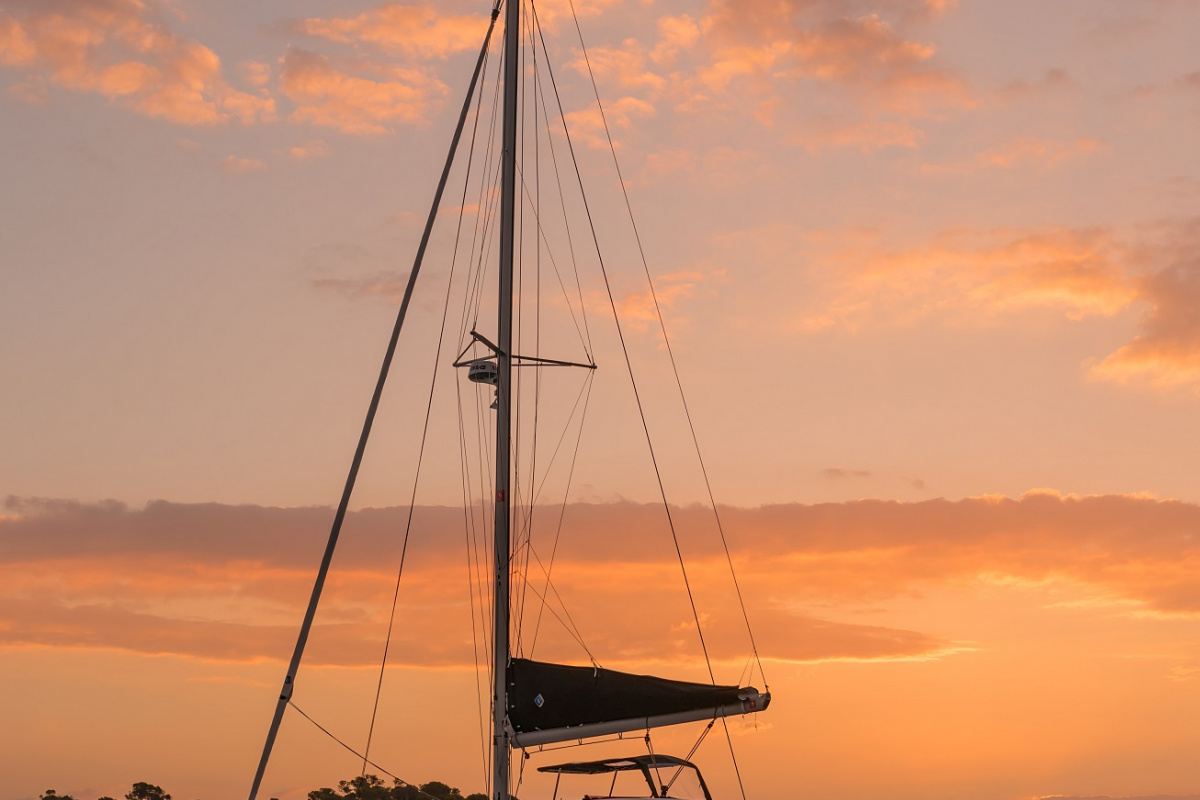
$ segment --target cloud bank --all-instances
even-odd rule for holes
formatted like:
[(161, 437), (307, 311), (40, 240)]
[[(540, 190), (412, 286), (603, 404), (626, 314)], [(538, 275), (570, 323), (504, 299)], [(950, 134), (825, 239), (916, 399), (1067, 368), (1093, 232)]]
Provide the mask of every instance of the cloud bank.
[[(1200, 506), (1137, 496), (1072, 497), (1036, 491), (1021, 497), (904, 503), (879, 501), (721, 509), (764, 658), (790, 661), (932, 659), (964, 647), (932, 632), (845, 622), (815, 609), (865, 607), (943, 584), (1010, 578), (1031, 582), (1064, 582), (1119, 601), (1123, 613), (1169, 616), (1200, 614)], [(289, 652), (332, 516), (331, 509), (150, 503), (147, 507), (10, 499), (0, 527), (0, 643), (9, 646), (115, 649), (234, 661), (284, 658)], [(695, 629), (660, 506), (616, 504), (569, 504), (556, 560), (549, 565), (552, 533), (534, 533), (527, 591), (519, 580), (514, 593), (523, 603), (521, 646), (535, 656), (587, 663), (588, 652), (607, 666), (696, 659)], [(393, 663), (432, 668), (471, 665), (484, 630), (473, 602), (488, 583), (485, 545), (466, 534), (462, 509), (417, 506), (399, 598)], [(310, 663), (355, 666), (379, 663), (408, 508), (363, 509), (350, 514), (312, 640)], [(743, 660), (749, 648), (710, 510), (685, 508), (674, 511), (709, 648), (717, 660)]]

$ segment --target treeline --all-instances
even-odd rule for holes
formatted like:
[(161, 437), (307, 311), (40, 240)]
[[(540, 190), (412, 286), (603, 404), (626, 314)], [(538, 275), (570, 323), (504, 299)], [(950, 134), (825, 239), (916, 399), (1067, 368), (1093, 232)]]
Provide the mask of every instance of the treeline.
[[(367, 774), (339, 782), (337, 790), (325, 787), (308, 792), (308, 800), (490, 800), (487, 794), (475, 793), (464, 796), (459, 789), (435, 780), (418, 786), (395, 780), (390, 785), (376, 776)], [(124, 795), (125, 800), (171, 800), (171, 795), (158, 786), (143, 782), (133, 783), (132, 790)], [(39, 796), (40, 800), (78, 800), (71, 795), (59, 794), (53, 789), (48, 789)], [(115, 800), (106, 796), (97, 800)]]
[[(144, 782), (133, 783), (132, 790), (124, 795), (125, 800), (171, 800), (171, 795), (164, 792), (161, 787)], [(78, 800), (72, 796), (67, 794), (60, 795), (53, 789), (48, 789), (39, 796), (40, 800)], [(115, 800), (106, 796), (97, 800)]]
[(434, 781), (418, 786), (394, 780), (391, 785), (374, 775), (366, 774), (338, 784), (339, 792), (327, 787), (308, 792), (308, 800), (490, 800), (487, 794), (477, 793), (463, 796), (458, 788), (451, 787), (445, 783)]

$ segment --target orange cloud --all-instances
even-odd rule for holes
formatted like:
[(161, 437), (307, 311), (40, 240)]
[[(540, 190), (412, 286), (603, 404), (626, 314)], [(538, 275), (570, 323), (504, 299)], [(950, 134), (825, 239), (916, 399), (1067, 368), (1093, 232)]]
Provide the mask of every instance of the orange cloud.
[(1141, 331), (1133, 340), (1105, 358), (1093, 368), (1092, 373), (1099, 378), (1125, 384), (1137, 383), (1166, 388), (1185, 386), (1200, 387), (1200, 258), (1193, 256), (1189, 262), (1177, 264), (1145, 278), (1138, 284), (1141, 294), (1151, 307), (1143, 322)]
[(849, 265), (849, 277), (823, 313), (802, 321), (805, 328), (818, 329), (835, 325), (856, 325), (883, 318), (906, 319), (916, 314), (967, 309), (1000, 312), (1033, 308), (1060, 308), (1070, 318), (1117, 313), (1138, 299), (1138, 285), (1130, 273), (1131, 253), (1106, 229), (1064, 229), (1033, 233), (1002, 231), (980, 237), (956, 233), (945, 234), (929, 246), (898, 252), (845, 251), (840, 258)]
[(292, 46), (285, 54), (280, 79), (282, 92), (297, 105), (290, 118), (296, 121), (337, 128), (344, 132), (358, 134), (379, 134), (387, 132), (391, 124), (420, 122), (427, 117), (431, 104), (446, 93), (446, 86), (419, 70), (396, 66), (381, 65), (361, 60), (341, 60), (336, 63), (326, 56)]
[(609, 145), (608, 135), (605, 130), (605, 120), (608, 124), (608, 133), (614, 133), (614, 145), (619, 148), (621, 143), (615, 137), (614, 129), (618, 130), (631, 128), (633, 117), (646, 117), (655, 115), (655, 108), (650, 104), (633, 96), (625, 96), (605, 105), (604, 115), (596, 108), (566, 113), (565, 118), (572, 136), (577, 141), (581, 141), (594, 148), (607, 149)]
[[(670, 106), (685, 113), (704, 108), (724, 110), (787, 131), (787, 139), (813, 152), (829, 147), (854, 147), (867, 151), (889, 146), (915, 146), (921, 135), (911, 120), (930, 117), (943, 107), (968, 107), (975, 104), (962, 81), (935, 63), (935, 48), (906, 37), (899, 27), (912, 18), (937, 16), (951, 8), (950, 3), (890, 2), (867, 14), (851, 0), (789, 0), (782, 2), (712, 0), (697, 19), (687, 15), (661, 17), (654, 38), (646, 43), (629, 38), (616, 48), (596, 48), (588, 54), (598, 80), (655, 107)], [(814, 118), (799, 98), (835, 88), (838, 95), (821, 101), (822, 116)]]
[(243, 174), (265, 170), (267, 167), (266, 163), (259, 159), (239, 157), (231, 154), (227, 156), (222, 162), (221, 166), (224, 171), (234, 174)]
[(791, 136), (791, 142), (814, 154), (828, 148), (854, 147), (865, 153), (893, 146), (916, 148), (924, 134), (908, 121), (892, 121), (881, 119), (871, 119), (855, 121), (826, 117), (809, 120)]
[(321, 278), (313, 280), (312, 285), (319, 289), (333, 290), (348, 297), (375, 297), (397, 302), (403, 295), (407, 284), (407, 276), (392, 272), (381, 272), (368, 277), (356, 279)]
[[(974, 581), (1056, 582), (1079, 587), (1083, 597), (1113, 597), (1112, 614), (1200, 615), (1200, 544), (1192, 534), (1200, 523), (1200, 506), (1139, 496), (1074, 497), (1038, 490), (1015, 500), (1001, 497), (907, 503), (876, 501), (722, 509), (764, 658), (792, 661), (936, 658), (964, 647), (931, 633), (834, 619), (813, 609), (871, 609), (927, 587)], [(309, 589), (332, 512), (328, 509), (153, 503), (138, 511), (115, 504), (13, 501), (0, 527), (0, 644), (104, 648), (237, 661), (285, 657)], [(547, 592), (544, 572), (532, 567), (528, 592), (518, 580), (513, 596), (526, 599), (518, 633), (523, 648), (544, 658), (587, 660), (564, 621), (564, 602), (574, 629), (602, 664), (632, 664), (695, 657), (695, 626), (679, 583), (679, 570), (659, 506), (618, 503), (568, 505), (567, 530), (554, 567), (554, 591)], [(393, 647), (397, 664), (454, 666), (473, 664), (472, 625), (460, 509), (420, 506), (415, 513)], [(351, 512), (312, 641), (312, 664), (376, 664), (381, 651), (407, 508)], [(695, 507), (674, 510), (710, 649), (720, 662), (744, 657), (747, 643), (710, 511)], [(538, 595), (551, 598), (538, 628)], [(645, 623), (646, 607), (656, 608), (654, 624)]]
[(693, 48), (702, 36), (698, 22), (689, 15), (684, 14), (677, 17), (663, 17), (658, 20), (659, 39), (649, 56), (656, 64), (667, 64), (674, 60), (678, 53)]
[[(869, 88), (880, 107), (913, 112), (929, 101), (962, 105), (970, 103), (962, 82), (931, 63), (935, 54), (934, 47), (906, 39), (879, 13), (860, 14), (853, 3), (804, 0), (737, 2), (713, 0), (701, 24), (714, 53), (712, 64), (701, 77), (710, 88), (722, 89), (735, 77), (741, 75), (803, 78)], [(935, 9), (928, 3), (898, 3), (895, 10), (902, 18)], [(946, 11), (946, 4), (938, 4), (937, 12)]]
[[(618, 311), (622, 320), (642, 329), (649, 325), (658, 326), (658, 313), (655, 306), (655, 299), (661, 309), (673, 308), (680, 300), (693, 296), (698, 286), (715, 278), (722, 278), (722, 274), (711, 275), (700, 272), (685, 270), (656, 277), (653, 295), (646, 289), (625, 292), (615, 291)], [(608, 304), (607, 294), (595, 293), (590, 303), (600, 308)], [(675, 316), (675, 323), (684, 321)]]
[(1161, 389), (1200, 388), (1200, 243), (1193, 220), (1181, 220), (1123, 233), (1109, 228), (1054, 229), (1036, 232), (996, 231), (985, 233), (949, 232), (922, 247), (901, 251), (883, 251), (853, 247), (828, 257), (843, 264), (846, 278), (824, 299), (820, 309), (801, 318), (797, 328), (810, 331), (839, 327), (904, 323), (936, 313), (960, 319), (963, 312), (997, 315), (1034, 309), (1057, 310), (1073, 321), (1090, 316), (1112, 316), (1138, 306), (1148, 307), (1136, 336), (1126, 344), (1088, 366), (1089, 375), (1103, 381)]
[(966, 174), (982, 169), (1009, 169), (1019, 166), (1034, 166), (1044, 168), (1053, 168), (1068, 160), (1085, 159), (1108, 149), (1106, 142), (1083, 138), (1070, 142), (1063, 142), (1022, 137), (999, 147), (984, 151), (965, 161), (942, 164), (924, 164), (921, 169), (927, 173), (949, 173)]
[(322, 140), (312, 140), (301, 145), (292, 146), (287, 153), (293, 158), (299, 160), (308, 160), (314, 158), (324, 157), (329, 155), (330, 150), (327, 144)]
[(395, 50), (420, 58), (442, 58), (463, 50), (476, 50), (489, 23), (486, 14), (458, 16), (445, 14), (430, 5), (405, 5), (398, 3), (388, 3), (373, 8), (353, 18), (309, 18), (296, 24), (299, 29), (309, 35), (343, 43), (367, 43), (389, 50)]
[[(274, 101), (269, 97), (235, 90), (221, 77), (219, 58), (203, 44), (172, 34), (165, 24), (156, 20), (152, 7), (139, 0), (50, 0), (35, 4), (9, 4), (13, 10), (0, 10), (0, 63), (38, 75), (46, 75), (51, 82), (67, 89), (96, 93), (144, 115), (188, 125), (214, 125), (232, 120), (244, 123), (274, 119)], [(30, 91), (17, 91), (18, 97), (37, 97)]]

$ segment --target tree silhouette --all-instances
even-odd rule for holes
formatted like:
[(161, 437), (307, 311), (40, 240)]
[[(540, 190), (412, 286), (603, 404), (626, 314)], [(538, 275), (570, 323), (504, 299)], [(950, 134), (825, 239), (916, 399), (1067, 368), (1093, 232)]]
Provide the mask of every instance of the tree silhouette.
[(437, 781), (431, 781), (420, 786), (420, 790), (426, 794), (440, 800), (463, 800), (462, 796), (459, 789), (451, 787), (444, 783)]
[(44, 793), (39, 796), (41, 800), (76, 800), (75, 798), (69, 795), (60, 795), (53, 789), (47, 789)]
[(133, 784), (130, 792), (126, 793), (125, 800), (171, 800), (171, 795), (164, 792), (161, 787), (144, 782), (137, 782)]
[(337, 790), (327, 787), (311, 791), (307, 794), (308, 800), (432, 800), (491, 800), (486, 794), (476, 793), (464, 797), (459, 789), (439, 781), (433, 781), (417, 786), (396, 780), (389, 786), (385, 781), (374, 775), (366, 774), (344, 781), (339, 781)]

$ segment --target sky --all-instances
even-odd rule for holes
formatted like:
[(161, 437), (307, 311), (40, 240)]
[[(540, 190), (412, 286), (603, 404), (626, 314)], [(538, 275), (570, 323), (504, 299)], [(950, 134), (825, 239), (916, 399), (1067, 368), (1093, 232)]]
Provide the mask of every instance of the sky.
[[(729, 726), (748, 798), (1200, 798), (1200, 483), (1200, 150), (1200, 4), (1190, 0), (692, 0), (577, 0), (585, 59), (567, 1), (537, 6), (563, 107), (546, 104), (522, 207), (522, 347), (599, 367), (524, 379), (521, 497), (537, 494), (530, 548), (553, 563), (553, 600), (541, 605), (536, 563), (519, 628), (525, 654), (703, 681), (697, 618), (719, 681), (769, 683), (773, 707)], [(0, 800), (31, 800), (49, 788), (88, 800), (149, 780), (184, 800), (246, 793), (490, 10), (487, 2), (0, 0), (0, 718)], [(453, 173), (295, 696), (298, 707), (358, 748), (365, 742), (406, 526), (411, 531), (371, 757), (401, 777), (483, 789), (476, 665), (479, 574), (472, 544), (487, 509), (464, 513), (458, 414), (467, 407), (469, 435), (486, 438), (489, 397), (448, 363), (468, 344), (473, 301), (481, 334), (494, 327), (491, 297), (463, 299), (473, 274), (454, 253), (456, 204), (467, 186), (466, 231), (488, 219), (486, 196), (460, 163)], [(263, 795), (288, 800), (355, 775), (362, 765), (296, 713), (287, 714)], [(586, 222), (559, 229), (555, 174), (571, 188), (562, 123), (570, 132), (609, 282), (599, 272)], [(698, 614), (693, 618), (612, 316), (617, 312)], [(716, 729), (696, 757), (719, 797), (739, 796), (725, 735)], [(641, 740), (533, 757), (520, 797), (549, 794), (534, 766), (643, 749)], [(707, 474), (763, 664), (756, 668), (708, 495)], [(688, 752), (699, 729), (656, 731), (655, 751)], [(478, 501), (487, 460), (469, 452), (466, 482)], [(643, 270), (643, 255), (671, 341), (665, 348)], [(566, 215), (582, 219), (579, 195), (565, 192)], [(532, 441), (532, 392), (544, 435)], [(589, 104), (593, 75), (605, 118)]]

